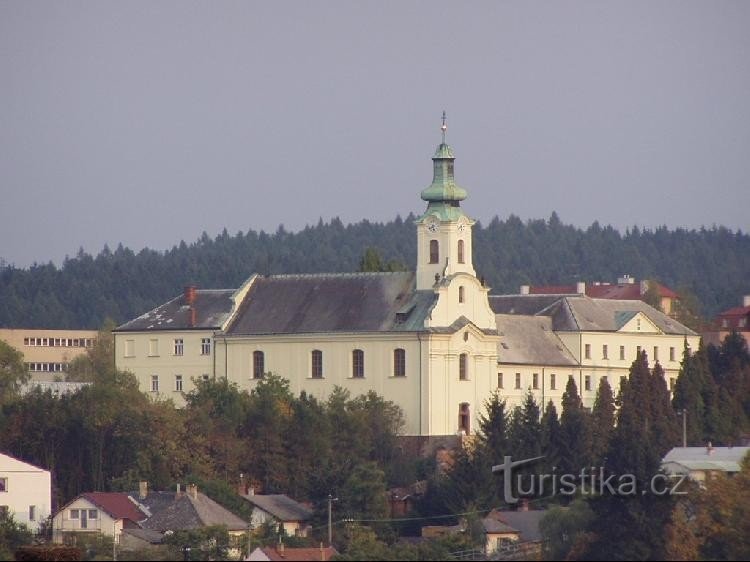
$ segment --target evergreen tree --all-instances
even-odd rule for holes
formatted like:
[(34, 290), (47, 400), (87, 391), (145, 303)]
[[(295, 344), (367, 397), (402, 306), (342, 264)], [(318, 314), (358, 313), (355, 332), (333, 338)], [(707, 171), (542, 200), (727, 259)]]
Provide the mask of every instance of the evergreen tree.
[(591, 466), (592, 440), (592, 435), (590, 414), (586, 410), (578, 393), (577, 386), (573, 377), (569, 377), (562, 399), (562, 412), (560, 420), (560, 467), (561, 473), (578, 474), (582, 468)]
[(561, 438), (560, 424), (556, 408), (551, 399), (547, 405), (541, 420), (542, 438), (542, 452), (545, 457), (544, 461), (547, 472), (551, 472), (553, 468), (558, 467), (560, 462)]
[(606, 377), (601, 377), (592, 412), (592, 457), (594, 466), (602, 466), (606, 456), (612, 431), (614, 427), (615, 415), (615, 402), (612, 390)]

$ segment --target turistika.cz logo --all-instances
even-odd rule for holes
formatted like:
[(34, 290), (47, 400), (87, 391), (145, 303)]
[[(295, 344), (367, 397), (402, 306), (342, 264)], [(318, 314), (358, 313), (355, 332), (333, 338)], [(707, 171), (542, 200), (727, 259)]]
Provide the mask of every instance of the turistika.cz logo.
[(604, 467), (585, 467), (578, 474), (568, 473), (558, 473), (555, 466), (551, 473), (531, 474), (515, 474), (516, 478), (513, 478), (513, 470), (519, 467), (531, 464), (544, 458), (543, 456), (514, 461), (511, 456), (505, 456), (503, 463), (492, 467), (492, 473), (501, 473), (504, 477), (504, 501), (509, 504), (516, 504), (520, 497), (534, 497), (562, 495), (568, 496), (579, 495), (597, 495), (630, 496), (651, 494), (656, 496), (683, 495), (688, 493), (681, 488), (687, 476), (671, 477), (662, 473), (655, 474), (646, 486), (639, 487), (636, 476), (632, 474), (607, 474)]

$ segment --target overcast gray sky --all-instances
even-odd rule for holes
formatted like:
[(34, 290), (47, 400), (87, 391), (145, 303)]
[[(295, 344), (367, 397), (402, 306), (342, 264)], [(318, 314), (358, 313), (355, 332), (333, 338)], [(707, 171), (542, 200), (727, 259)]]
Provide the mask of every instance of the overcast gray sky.
[(386, 220), (424, 208), (418, 193), (431, 181), (431, 156), (438, 142), (441, 111), (448, 110), (448, 142), (455, 148), (457, 180), (470, 192), (463, 208), (483, 222), (493, 217), (547, 218), (555, 209), (563, 221), (586, 227), (595, 220), (618, 227), (723, 225), (748, 231), (750, 202), (750, 2), (342, 2), (37, 2), (6, 0), (0, 2), (0, 258), (21, 266), (75, 255), (80, 246), (95, 254), (104, 244), (161, 249), (223, 230), (274, 229), (282, 222), (291, 231), (338, 215), (343, 221)]

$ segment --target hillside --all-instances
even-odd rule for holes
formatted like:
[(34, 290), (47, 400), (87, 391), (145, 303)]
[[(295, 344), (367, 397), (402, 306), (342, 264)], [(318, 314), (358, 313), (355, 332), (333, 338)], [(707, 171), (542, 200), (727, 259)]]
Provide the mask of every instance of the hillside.
[[(81, 251), (58, 267), (52, 264), (34, 265), (25, 270), (6, 265), (0, 269), (0, 327), (97, 328), (107, 316), (119, 323), (136, 316), (179, 293), (184, 285), (192, 282), (203, 288), (235, 288), (253, 272), (266, 274), (356, 271), (366, 247), (376, 247), (386, 260), (395, 260), (412, 269), (416, 258), (414, 215), (384, 223), (361, 222), (344, 226), (338, 218), (291, 234), (281, 226), (272, 234), (250, 230), (231, 235), (225, 231), (213, 239), (205, 233), (193, 244), (182, 243), (164, 252), (145, 249), (137, 253), (121, 246), (113, 251), (106, 247), (95, 257)], [(672, 288), (696, 295), (705, 317), (736, 304), (742, 294), (750, 294), (750, 235), (720, 227), (696, 230), (658, 228), (654, 230), (631, 229), (624, 233), (595, 223), (585, 229), (563, 224), (554, 213), (548, 220), (523, 221), (514, 216), (474, 226), (474, 261), (477, 271), (496, 292), (517, 292), (520, 284), (559, 284), (579, 280), (614, 280), (622, 274), (658, 280)]]

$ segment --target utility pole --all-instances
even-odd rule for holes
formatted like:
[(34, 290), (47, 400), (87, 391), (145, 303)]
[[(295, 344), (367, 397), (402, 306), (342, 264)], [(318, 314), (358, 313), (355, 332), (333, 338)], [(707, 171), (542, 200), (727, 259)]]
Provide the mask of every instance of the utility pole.
[(338, 501), (338, 498), (333, 498), (331, 494), (329, 494), (327, 499), (328, 505), (328, 544), (330, 548), (332, 545), (332, 502)]
[(684, 408), (680, 410), (680, 412), (682, 416), (682, 424), (683, 448), (687, 448), (686, 426), (686, 416), (687, 412), (685, 408)]

